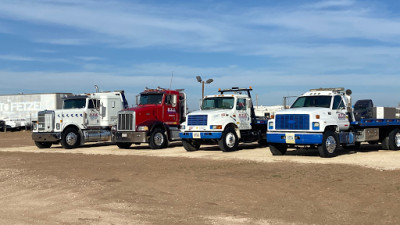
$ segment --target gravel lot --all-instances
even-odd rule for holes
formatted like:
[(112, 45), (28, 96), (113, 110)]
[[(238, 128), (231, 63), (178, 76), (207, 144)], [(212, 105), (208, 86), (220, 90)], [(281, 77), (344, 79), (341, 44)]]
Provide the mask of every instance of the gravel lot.
[(359, 151), (342, 151), (339, 156), (331, 159), (321, 159), (316, 150), (304, 150), (290, 151), (287, 156), (273, 157), (267, 148), (262, 148), (255, 144), (243, 145), (242, 150), (223, 154), (216, 146), (202, 146), (201, 150), (196, 152), (186, 152), (179, 143), (172, 143), (170, 148), (161, 150), (150, 150), (147, 145), (134, 146), (130, 149), (123, 150), (109, 144), (94, 144), (71, 150), (66, 150), (58, 146), (43, 150), (37, 149), (30, 138), (30, 131), (0, 133), (0, 187), (1, 197), (0, 224), (215, 224), (400, 224), (400, 155), (400, 151), (382, 151), (379, 145), (373, 146), (363, 145)]

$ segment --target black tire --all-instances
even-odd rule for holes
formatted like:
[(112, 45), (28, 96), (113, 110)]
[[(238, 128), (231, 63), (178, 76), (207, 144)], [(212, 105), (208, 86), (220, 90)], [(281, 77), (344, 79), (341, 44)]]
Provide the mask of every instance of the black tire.
[(35, 145), (40, 149), (49, 148), (51, 147), (53, 143), (49, 142), (36, 142), (35, 140)]
[(219, 140), (218, 141), (219, 146), (220, 148), (223, 152), (227, 152), (234, 151), (238, 149), (239, 141), (238, 137), (236, 133), (235, 129), (231, 128), (226, 128), (222, 135), (221, 139)]
[(65, 149), (70, 149), (78, 147), (80, 144), (81, 139), (80, 135), (76, 129), (72, 128), (68, 128), (62, 133), (61, 144)]
[(198, 141), (185, 139), (182, 139), (182, 142), (184, 149), (190, 152), (192, 151), (196, 151), (199, 150), (199, 149), (201, 145)]
[(125, 142), (119, 142), (115, 144), (121, 149), (129, 149), (132, 144), (133, 143)]
[(319, 154), (320, 152), (320, 157), (325, 158), (335, 157), (337, 154), (337, 150), (339, 145), (338, 138), (336, 133), (332, 131), (326, 131), (323, 136), (322, 144), (318, 148)]
[(378, 141), (369, 141), (368, 143), (371, 145), (375, 145), (378, 144)]
[(159, 128), (156, 128), (151, 134), (150, 136), (149, 145), (151, 149), (159, 149), (166, 148), (168, 144), (167, 136), (165, 135), (165, 131)]
[(281, 144), (278, 143), (274, 144), (270, 144), (269, 147), (272, 154), (273, 155), (285, 155), (287, 151), (287, 145), (285, 144)]
[(266, 139), (260, 139), (258, 142), (258, 144), (262, 147), (268, 147), (268, 143)]
[(392, 130), (388, 135), (382, 142), (382, 148), (388, 150), (394, 150), (396, 151), (400, 149), (400, 129), (396, 128), (397, 129)]

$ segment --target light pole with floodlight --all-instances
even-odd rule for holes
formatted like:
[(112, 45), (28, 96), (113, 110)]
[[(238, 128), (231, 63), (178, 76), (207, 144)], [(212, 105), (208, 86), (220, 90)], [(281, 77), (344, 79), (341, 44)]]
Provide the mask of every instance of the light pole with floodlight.
[(203, 81), (201, 77), (200, 76), (196, 76), (197, 81), (202, 84), (202, 99), (204, 98), (204, 94), (205, 84), (209, 84), (213, 82), (213, 79), (208, 79), (207, 81)]

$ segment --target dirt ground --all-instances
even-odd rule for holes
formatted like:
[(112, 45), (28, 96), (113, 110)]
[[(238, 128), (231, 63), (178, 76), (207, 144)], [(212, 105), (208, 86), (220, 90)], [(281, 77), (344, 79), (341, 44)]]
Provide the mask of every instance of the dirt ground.
[(289, 152), (287, 156), (273, 157), (267, 148), (262, 148), (254, 144), (244, 145), (241, 150), (224, 154), (215, 146), (202, 146), (201, 150), (196, 152), (186, 152), (179, 143), (172, 144), (170, 148), (161, 150), (150, 150), (146, 145), (134, 146), (130, 149), (123, 150), (109, 144), (94, 144), (71, 150), (65, 150), (57, 146), (43, 150), (37, 149), (30, 138), (30, 132), (14, 132), (0, 133), (0, 224), (285, 224), (400, 224), (400, 151), (381, 151), (379, 145), (373, 146), (364, 145), (359, 151), (342, 151), (340, 155), (331, 159), (321, 159), (315, 151), (298, 150)]

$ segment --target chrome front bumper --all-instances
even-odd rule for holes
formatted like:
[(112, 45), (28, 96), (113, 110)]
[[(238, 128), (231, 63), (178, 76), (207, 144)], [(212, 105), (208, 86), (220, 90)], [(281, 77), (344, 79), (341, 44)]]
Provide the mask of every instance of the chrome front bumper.
[(61, 133), (57, 132), (42, 133), (40, 132), (33, 132), (32, 135), (32, 139), (37, 142), (57, 142), (61, 140)]
[(141, 132), (123, 131), (117, 131), (113, 133), (112, 140), (114, 142), (120, 142), (139, 143), (147, 143), (148, 141), (146, 132)]

